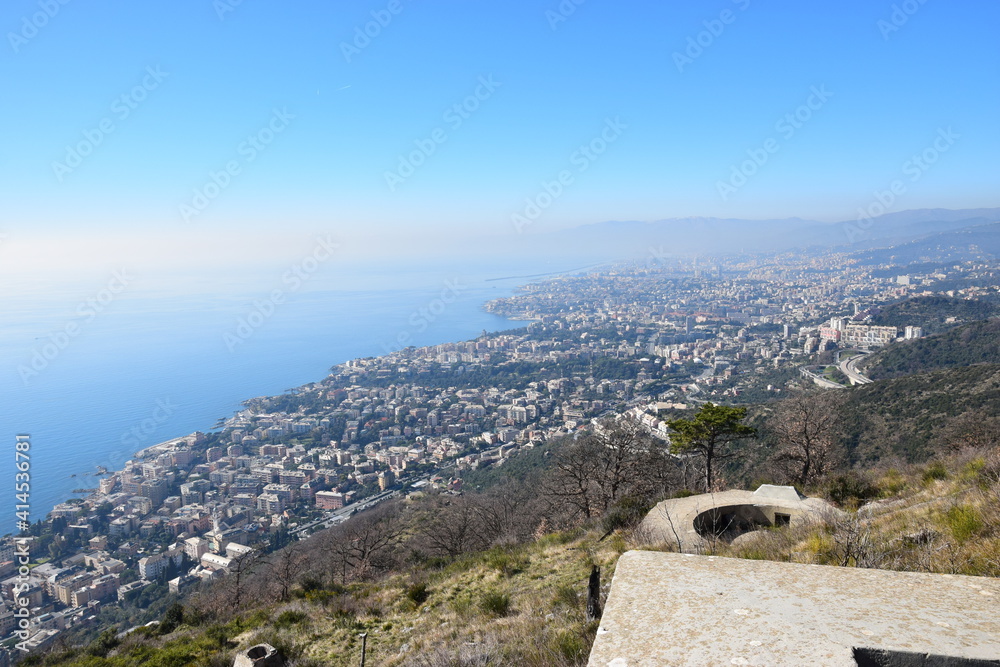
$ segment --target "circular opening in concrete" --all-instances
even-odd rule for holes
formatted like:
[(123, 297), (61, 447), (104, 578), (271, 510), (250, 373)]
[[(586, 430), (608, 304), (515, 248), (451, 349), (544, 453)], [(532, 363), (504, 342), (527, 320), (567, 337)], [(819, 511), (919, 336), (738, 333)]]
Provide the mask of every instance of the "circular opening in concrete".
[(707, 539), (719, 539), (730, 541), (741, 534), (774, 524), (758, 506), (749, 505), (733, 505), (716, 507), (701, 513), (694, 519), (693, 526), (700, 536)]
[(263, 646), (254, 646), (248, 650), (247, 657), (253, 660), (266, 657), (268, 653), (267, 647)]

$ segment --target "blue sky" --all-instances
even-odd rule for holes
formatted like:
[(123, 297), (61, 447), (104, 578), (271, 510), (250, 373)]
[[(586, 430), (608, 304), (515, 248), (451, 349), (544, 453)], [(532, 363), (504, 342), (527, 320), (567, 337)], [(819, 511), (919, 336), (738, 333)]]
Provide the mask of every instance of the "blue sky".
[[(697, 3), (423, 0), (344, 2), (253, 0), (105, 0), (6, 0), (0, 9), (3, 149), (0, 153), (0, 260), (11, 268), (41, 248), (52, 265), (124, 253), (198, 263), (229, 252), (244, 258), (308, 243), (307, 234), (321, 230), (348, 238), (400, 240), (405, 247), (445, 247), (450, 239), (512, 234), (512, 215), (522, 213), (562, 171), (571, 177), (530, 225), (530, 233), (614, 219), (650, 220), (686, 216), (847, 220), (903, 174), (907, 160), (928, 150), (933, 158), (890, 209), (996, 207), (1000, 128), (1000, 4), (964, 1), (803, 3), (718, 0)], [(759, 165), (748, 164), (742, 180), (732, 172), (756, 154)], [(399, 161), (418, 150), (412, 175)], [(602, 152), (581, 158), (580, 148), (592, 143)], [(942, 131), (953, 139), (933, 148)], [(447, 111), (463, 101), (471, 111)], [(78, 165), (71, 154), (83, 144)]]

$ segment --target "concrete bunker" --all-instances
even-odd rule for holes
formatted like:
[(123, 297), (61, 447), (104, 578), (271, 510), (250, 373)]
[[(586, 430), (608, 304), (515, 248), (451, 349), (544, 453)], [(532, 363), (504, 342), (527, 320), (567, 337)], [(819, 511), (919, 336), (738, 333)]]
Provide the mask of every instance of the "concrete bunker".
[(265, 643), (253, 646), (242, 652), (237, 656), (234, 662), (234, 667), (284, 667), (284, 660), (282, 656), (275, 647)]
[(739, 490), (693, 496), (663, 501), (653, 508), (641, 524), (646, 538), (650, 543), (665, 542), (684, 552), (702, 552), (712, 541), (734, 542), (755, 531), (776, 527), (796, 526), (838, 515), (839, 511), (822, 499), (805, 497), (793, 487), (785, 486), (762, 485), (754, 492)]
[(697, 515), (693, 522), (694, 529), (703, 539), (718, 539), (729, 542), (749, 532), (770, 528), (791, 526), (792, 517), (801, 514), (795, 510), (780, 506), (752, 504), (741, 504), (714, 507)]

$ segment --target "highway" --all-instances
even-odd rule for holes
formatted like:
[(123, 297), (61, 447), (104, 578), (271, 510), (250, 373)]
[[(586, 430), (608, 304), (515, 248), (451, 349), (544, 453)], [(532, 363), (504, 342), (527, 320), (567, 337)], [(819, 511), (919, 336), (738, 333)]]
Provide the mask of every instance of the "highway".
[(838, 352), (837, 356), (839, 369), (850, 381), (852, 385), (865, 384), (871, 383), (873, 381), (861, 373), (856, 369), (856, 364), (868, 354), (866, 351), (853, 356), (845, 361), (840, 360), (840, 353)]
[(336, 510), (329, 511), (321, 518), (295, 528), (289, 531), (290, 534), (303, 539), (314, 530), (321, 530), (343, 522), (355, 513), (372, 507), (382, 501), (399, 494), (399, 490), (388, 490), (372, 496), (364, 498), (357, 502)]

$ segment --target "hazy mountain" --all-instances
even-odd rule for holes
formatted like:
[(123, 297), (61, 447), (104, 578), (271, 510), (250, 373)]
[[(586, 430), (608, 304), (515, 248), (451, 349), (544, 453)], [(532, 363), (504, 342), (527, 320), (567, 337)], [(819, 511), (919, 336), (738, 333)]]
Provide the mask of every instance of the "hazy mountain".
[(959, 210), (923, 209), (892, 213), (862, 221), (852, 220), (835, 223), (826, 223), (798, 218), (759, 220), (701, 217), (674, 218), (650, 222), (628, 221), (611, 221), (586, 225), (554, 232), (532, 235), (539, 248), (588, 256), (601, 255), (611, 258), (635, 258), (759, 251), (830, 248), (867, 250), (914, 242), (935, 235), (1000, 221), (1000, 208)]

